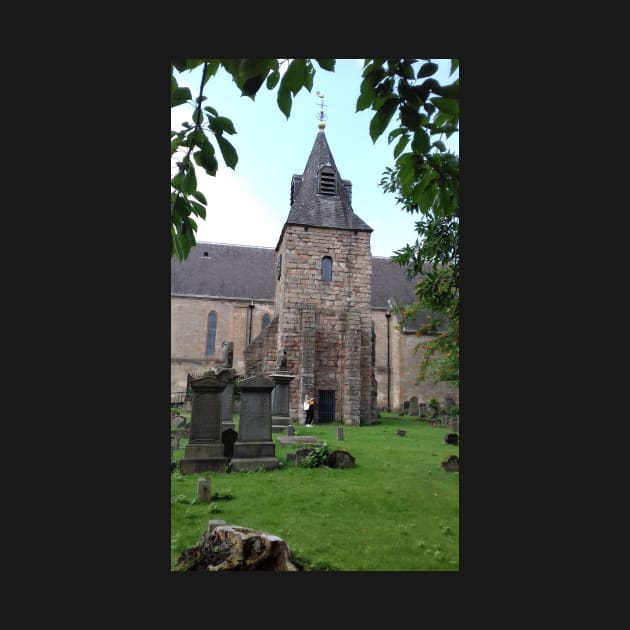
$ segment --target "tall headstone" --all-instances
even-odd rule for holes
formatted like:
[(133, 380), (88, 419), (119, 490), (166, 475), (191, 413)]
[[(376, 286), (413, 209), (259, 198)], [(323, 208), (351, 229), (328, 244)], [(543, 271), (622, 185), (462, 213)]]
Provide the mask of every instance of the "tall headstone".
[(276, 371), (270, 375), (272, 380), (275, 385), (272, 391), (271, 398), (272, 428), (273, 432), (285, 431), (291, 423), (289, 411), (289, 390), (290, 382), (295, 377), (287, 372), (282, 372)]
[(269, 470), (278, 468), (278, 460), (275, 456), (275, 444), (272, 437), (271, 393), (275, 386), (274, 381), (259, 376), (255, 376), (239, 381), (241, 401), (238, 437), (234, 445), (234, 456), (231, 461), (231, 468), (232, 472), (246, 471)]
[(418, 416), (419, 414), (418, 403), (418, 399), (416, 396), (412, 396), (410, 400), (409, 411), (409, 415), (414, 416)]
[(222, 472), (227, 470), (229, 459), (224, 456), (224, 447), (221, 437), (221, 397), (226, 383), (210, 374), (206, 374), (200, 378), (191, 380), (190, 384), (193, 394), (190, 430), (188, 442), (184, 449), (184, 454), (179, 463), (180, 472), (185, 473), (209, 471), (207, 470)]

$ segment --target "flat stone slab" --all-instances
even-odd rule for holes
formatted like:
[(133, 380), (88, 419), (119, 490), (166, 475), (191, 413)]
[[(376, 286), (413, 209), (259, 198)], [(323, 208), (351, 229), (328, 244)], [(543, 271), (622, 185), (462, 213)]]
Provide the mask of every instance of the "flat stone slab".
[(282, 445), (293, 445), (307, 443), (312, 443), (317, 444), (323, 441), (313, 436), (297, 436), (281, 436), (277, 438), (278, 443)]

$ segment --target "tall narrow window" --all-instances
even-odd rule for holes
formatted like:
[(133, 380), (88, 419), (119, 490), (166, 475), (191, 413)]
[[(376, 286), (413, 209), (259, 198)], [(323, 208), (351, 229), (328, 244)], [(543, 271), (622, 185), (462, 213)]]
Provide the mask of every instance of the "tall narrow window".
[(322, 281), (329, 282), (332, 280), (332, 258), (328, 256), (322, 257), (322, 271), (321, 275)]
[(216, 331), (217, 321), (217, 315), (215, 311), (211, 311), (208, 315), (207, 324), (207, 335), (205, 355), (206, 357), (213, 356), (215, 353)]
[(270, 318), (269, 314), (265, 313), (262, 318), (261, 326), (261, 330), (263, 330), (268, 326), (270, 322)]
[(323, 194), (334, 195), (336, 194), (336, 174), (333, 168), (329, 166), (323, 166), (319, 172), (319, 185), (318, 192)]

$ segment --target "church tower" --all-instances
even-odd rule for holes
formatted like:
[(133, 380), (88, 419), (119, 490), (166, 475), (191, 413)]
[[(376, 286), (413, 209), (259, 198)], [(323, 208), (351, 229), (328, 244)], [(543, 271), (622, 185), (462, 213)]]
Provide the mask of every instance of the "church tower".
[(372, 228), (352, 211), (352, 182), (343, 179), (336, 165), (321, 123), (303, 174), (292, 176), (290, 195), (290, 211), (277, 245), (275, 309), (277, 320), (268, 332), (276, 337), (274, 352), (286, 353), (286, 369), (295, 376), (291, 384), (289, 403), (291, 417), (303, 419), (302, 402), (307, 394), (316, 397), (316, 421), (321, 422), (343, 421), (346, 425), (370, 424), (377, 418), (371, 307), (372, 266), (370, 243)]

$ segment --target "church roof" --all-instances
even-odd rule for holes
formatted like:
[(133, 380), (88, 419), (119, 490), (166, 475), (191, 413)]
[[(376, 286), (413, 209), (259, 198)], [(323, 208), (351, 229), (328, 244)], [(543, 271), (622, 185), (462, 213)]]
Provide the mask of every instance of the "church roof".
[[(351, 182), (342, 179), (337, 168), (325, 135), (323, 131), (319, 131), (317, 135), (303, 174), (293, 176), (291, 186), (291, 207), (285, 226), (290, 224), (339, 229), (373, 231), (371, 227), (355, 214), (352, 208), (351, 191)], [(323, 167), (331, 167), (334, 174), (334, 194), (319, 193), (320, 169)]]
[[(213, 243), (198, 242), (190, 251), (189, 257), (181, 262), (174, 256), (171, 260), (171, 294), (181, 295), (224, 298), (274, 301), (276, 284), (275, 267), (277, 255), (275, 249), (271, 248)], [(386, 257), (372, 257), (372, 308), (389, 308), (388, 300), (408, 304), (413, 302), (415, 282), (407, 279), (405, 269), (391, 261)]]

